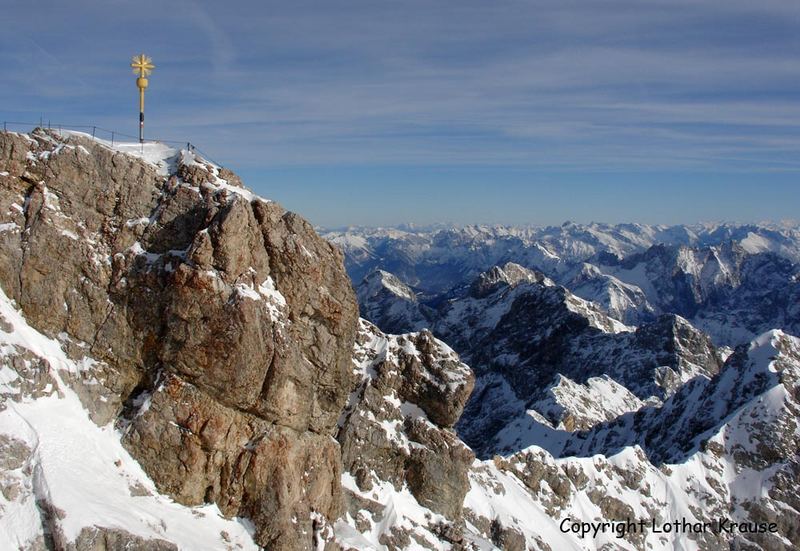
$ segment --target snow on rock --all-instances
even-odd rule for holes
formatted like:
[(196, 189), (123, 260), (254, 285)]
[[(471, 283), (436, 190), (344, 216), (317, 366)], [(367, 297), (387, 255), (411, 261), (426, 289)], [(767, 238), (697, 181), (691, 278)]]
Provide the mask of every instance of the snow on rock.
[(364, 278), (357, 288), (357, 295), (362, 315), (378, 324), (385, 331), (395, 334), (418, 331), (427, 327), (428, 323), (426, 318), (428, 309), (419, 303), (416, 294), (413, 289), (401, 282), (394, 274), (381, 270), (377, 270)]
[[(53, 135), (66, 139), (73, 137), (87, 139), (105, 148), (138, 158), (154, 166), (158, 169), (159, 174), (166, 176), (171, 165), (174, 165), (175, 159), (180, 151), (168, 145), (158, 142), (147, 142), (147, 143), (111, 141), (98, 138), (83, 132), (68, 130), (52, 130)], [(59, 154), (65, 146), (74, 149), (74, 146), (67, 146), (56, 142), (55, 138), (51, 138), (56, 145), (56, 149), (50, 155)], [(89, 154), (85, 147), (79, 146), (78, 150), (85, 154)], [(41, 138), (44, 134), (36, 135)]]
[[(87, 139), (101, 147), (140, 159), (156, 168), (158, 173), (163, 176), (183, 172), (197, 175), (198, 171), (208, 174), (202, 181), (194, 181), (193, 184), (206, 186), (215, 191), (223, 190), (242, 197), (248, 201), (269, 201), (244, 188), (240, 180), (231, 172), (201, 157), (195, 149), (178, 149), (160, 142), (125, 142), (104, 140), (83, 132), (64, 130), (52, 130), (53, 135), (67, 140), (71, 137)], [(55, 137), (48, 137), (43, 132), (39, 137), (44, 136), (53, 142), (55, 149), (44, 152), (47, 156), (60, 154), (64, 149), (76, 149), (71, 145), (58, 142)], [(90, 154), (83, 145), (78, 147), (86, 154)]]
[(335, 527), (338, 542), (360, 549), (451, 549), (451, 544), (461, 539), (459, 523), (463, 500), (468, 486), (467, 471), (475, 456), (450, 429), (460, 415), (474, 382), (471, 372), (451, 349), (426, 332), (386, 336), (373, 325), (361, 319), (354, 355), (354, 370), (357, 377), (348, 406), (339, 422), (338, 440), (342, 446), (343, 487), (346, 491), (347, 515)]
[[(313, 541), (332, 537), (317, 515), (325, 517), (328, 528), (341, 509), (339, 446), (330, 437), (346, 399), (357, 305), (339, 256), (302, 218), (240, 191), (236, 175), (190, 155), (144, 147), (145, 158), (87, 137), (38, 129), (28, 137), (2, 133), (0, 168), (9, 173), (0, 186), (0, 222), (18, 225), (20, 231), (0, 232), (0, 277), (3, 289), (18, 302), (30, 325), (60, 343), (77, 368), (59, 370), (61, 382), (41, 375), (49, 369), (29, 351), (0, 369), (0, 378), (10, 397), (28, 397), (43, 404), (55, 393), (85, 404), (87, 418), (103, 428), (115, 420), (123, 433), (123, 445), (160, 491), (187, 506), (213, 502), (227, 518), (242, 516), (251, 519), (252, 541), (275, 548), (307, 548)], [(236, 548), (237, 522), (223, 536), (211, 522), (208, 531), (180, 528), (189, 549)], [(93, 541), (142, 547), (133, 524), (127, 537), (114, 527), (70, 533), (80, 551)], [(58, 537), (60, 494), (53, 489), (54, 502), (37, 521), (45, 537)], [(174, 548), (171, 535), (157, 527), (159, 515), (154, 513), (151, 534), (161, 534), (162, 543), (149, 541), (150, 548)], [(102, 521), (100, 497), (90, 510)], [(187, 508), (191, 517), (209, 511)], [(50, 491), (37, 481), (39, 496)], [(42, 458), (45, 475), (52, 466)]]
[[(460, 434), (482, 457), (490, 451), (531, 443), (530, 438), (560, 429), (578, 430), (638, 409), (645, 403), (658, 403), (687, 381), (701, 374), (714, 375), (723, 361), (708, 339), (684, 320), (674, 316), (665, 316), (634, 331), (610, 318), (594, 305), (576, 297), (563, 287), (522, 282), (514, 287), (499, 289), (475, 303), (475, 298), (455, 299), (448, 306), (450, 312), (460, 310), (461, 314), (445, 318), (447, 324), (434, 324), (434, 331), (451, 342), (476, 371), (478, 378), (476, 390), (459, 425)], [(481, 312), (503, 314), (480, 319)], [(467, 311), (474, 312), (474, 317), (465, 315)], [(508, 400), (509, 391), (516, 399)], [(501, 407), (486, 405), (503, 403)]]
[[(514, 549), (682, 549), (710, 550), (742, 545), (758, 549), (795, 549), (798, 543), (796, 530), (800, 515), (790, 504), (794, 502), (792, 481), (799, 475), (796, 455), (800, 445), (796, 388), (800, 379), (800, 340), (772, 330), (733, 354), (717, 377), (696, 379), (659, 407), (649, 406), (588, 430), (561, 434), (562, 449), (544, 450), (545, 434), (538, 435), (542, 444), (474, 464), (470, 474), (471, 485), (465, 501), (465, 518), (502, 549), (514, 542)], [(775, 532), (749, 533), (719, 531), (655, 533), (653, 527), (676, 522), (717, 522), (721, 519), (738, 523), (772, 522)], [(642, 521), (646, 530), (617, 532), (608, 527), (621, 520)], [(606, 530), (582, 536), (571, 531), (569, 527), (606, 522)]]
[(83, 369), (65, 355), (59, 342), (46, 337), (30, 326), (0, 290), (0, 356), (3, 366), (0, 387), (0, 447), (3, 451), (0, 463), (0, 547), (6, 549), (31, 548), (51, 537), (59, 548), (72, 543), (96, 527), (104, 531), (116, 531), (144, 541), (170, 542), (180, 549), (257, 549), (244, 523), (223, 517), (215, 505), (186, 507), (157, 492), (154, 484), (120, 443), (120, 434), (111, 424), (100, 428), (92, 422), (77, 395), (64, 381), (64, 377)]

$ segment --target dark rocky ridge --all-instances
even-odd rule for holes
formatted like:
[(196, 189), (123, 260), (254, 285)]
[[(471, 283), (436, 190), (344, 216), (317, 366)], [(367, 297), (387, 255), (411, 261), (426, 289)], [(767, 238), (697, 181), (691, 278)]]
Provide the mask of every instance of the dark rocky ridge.
[[(380, 316), (376, 323), (428, 325), (437, 336), (453, 346), (478, 374), (477, 391), (469, 402), (459, 425), (459, 434), (481, 456), (488, 457), (502, 450), (495, 447), (494, 437), (516, 414), (510, 411), (508, 397), (540, 412), (555, 426), (562, 424), (572, 430), (587, 429), (599, 421), (613, 419), (620, 411), (608, 411), (600, 418), (563, 406), (540, 408), (543, 402), (552, 405), (552, 390), (563, 377), (582, 386), (595, 377), (608, 377), (632, 394), (631, 407), (638, 408), (647, 400), (661, 401), (673, 393), (690, 378), (699, 375), (713, 376), (722, 365), (722, 358), (708, 337), (679, 316), (665, 314), (633, 330), (612, 319), (597, 305), (579, 298), (540, 273), (509, 262), (481, 274), (469, 285), (456, 290), (436, 308), (416, 309), (406, 307), (411, 301), (407, 293), (395, 294), (391, 289), (401, 289), (400, 284), (385, 286), (380, 293), (373, 293), (368, 304), (369, 312)], [(424, 314), (424, 319), (381, 315), (400, 312), (409, 316)], [(496, 387), (499, 380), (504, 381), (509, 391)]]

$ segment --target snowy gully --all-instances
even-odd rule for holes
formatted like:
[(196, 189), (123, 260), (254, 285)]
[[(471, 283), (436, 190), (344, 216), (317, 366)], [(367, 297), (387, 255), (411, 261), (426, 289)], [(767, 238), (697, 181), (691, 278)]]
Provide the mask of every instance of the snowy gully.
[(726, 518), (721, 518), (711, 521), (690, 521), (685, 519), (663, 522), (653, 519), (623, 520), (584, 522), (567, 517), (561, 521), (559, 527), (562, 533), (572, 533), (581, 538), (590, 537), (595, 539), (598, 535), (609, 533), (618, 538), (623, 538), (630, 534), (644, 533), (648, 531), (655, 534), (683, 534), (711, 532), (717, 534), (752, 533), (773, 533), (778, 531), (778, 525), (774, 522), (739, 522)]

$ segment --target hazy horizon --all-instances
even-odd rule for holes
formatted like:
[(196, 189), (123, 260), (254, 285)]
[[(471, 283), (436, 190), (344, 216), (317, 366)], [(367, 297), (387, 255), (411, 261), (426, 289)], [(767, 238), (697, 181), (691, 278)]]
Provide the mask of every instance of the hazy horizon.
[(578, 222), (571, 220), (566, 220), (560, 224), (513, 224), (491, 223), (465, 223), (443, 222), (427, 224), (402, 223), (398, 224), (373, 226), (365, 225), (333, 226), (334, 227), (315, 225), (316, 229), (326, 232), (341, 232), (361, 230), (396, 230), (412, 232), (421, 232), (434, 231), (440, 229), (455, 228), (464, 229), (473, 227), (480, 228), (522, 228), (541, 229), (562, 227), (571, 224), (578, 226), (597, 226), (614, 227), (630, 225), (637, 225), (664, 228), (681, 227), (708, 227), (731, 226), (739, 227), (753, 225), (770, 228), (789, 229), (800, 229), (800, 220), (764, 220), (753, 222), (725, 221), (701, 221), (683, 224), (649, 224), (623, 221), (617, 222), (592, 221), (588, 222)]

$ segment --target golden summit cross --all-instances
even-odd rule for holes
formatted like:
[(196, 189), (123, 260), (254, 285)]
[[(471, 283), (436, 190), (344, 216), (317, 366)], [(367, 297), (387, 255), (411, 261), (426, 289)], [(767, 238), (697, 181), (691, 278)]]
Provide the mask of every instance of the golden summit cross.
[(144, 140), (143, 136), (144, 124), (144, 98), (145, 90), (149, 83), (147, 78), (155, 67), (151, 58), (143, 54), (132, 57), (131, 67), (134, 73), (138, 75), (136, 82), (139, 92), (139, 140), (142, 144)]

